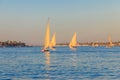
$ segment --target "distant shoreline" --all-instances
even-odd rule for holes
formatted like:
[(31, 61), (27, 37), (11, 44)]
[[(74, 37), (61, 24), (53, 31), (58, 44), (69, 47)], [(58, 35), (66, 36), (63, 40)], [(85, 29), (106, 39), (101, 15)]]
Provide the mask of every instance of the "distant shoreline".
[[(77, 46), (93, 46), (94, 43), (94, 46), (105, 46), (109, 45), (109, 42), (89, 42), (79, 43), (78, 41)], [(57, 46), (68, 46), (70, 44), (68, 43), (61, 43), (57, 44)], [(120, 41), (116, 41), (118, 42), (112, 42), (114, 46), (120, 46)]]
[[(33, 45), (35, 46), (31, 45), (26, 45), (26, 43), (19, 41), (11, 41), (7, 40), (9, 41), (3, 41), (5, 42), (0, 41), (0, 47), (38, 47), (36, 46), (41, 47), (44, 45)], [(109, 42), (89, 42), (79, 43), (78, 41), (77, 46), (93, 46), (94, 43), (94, 46), (105, 46), (109, 45)], [(59, 43), (55, 46), (67, 46), (70, 44), (68, 43)], [(114, 46), (120, 46), (120, 41), (116, 41), (118, 42), (113, 42)]]

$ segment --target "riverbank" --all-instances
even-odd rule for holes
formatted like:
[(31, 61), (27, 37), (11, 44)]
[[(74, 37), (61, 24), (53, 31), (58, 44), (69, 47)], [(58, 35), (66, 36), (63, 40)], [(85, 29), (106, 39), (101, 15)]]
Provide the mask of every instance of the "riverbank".
[(11, 41), (7, 40), (9, 41), (0, 41), (0, 47), (25, 47), (29, 45), (26, 45), (26, 43), (19, 41)]

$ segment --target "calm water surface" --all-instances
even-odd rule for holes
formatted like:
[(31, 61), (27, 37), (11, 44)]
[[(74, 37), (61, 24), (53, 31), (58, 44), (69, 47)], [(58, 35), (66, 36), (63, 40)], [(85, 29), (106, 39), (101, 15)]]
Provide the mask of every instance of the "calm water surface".
[(95, 48), (91, 47), (78, 47), (76, 51), (71, 50), (67, 47), (57, 47), (56, 51), (51, 51), (48, 53), (41, 53), (40, 51), (41, 47), (23, 47), (21, 48), (0, 48), (0, 80), (120, 80), (120, 47), (107, 48), (103, 47), (99, 47)]

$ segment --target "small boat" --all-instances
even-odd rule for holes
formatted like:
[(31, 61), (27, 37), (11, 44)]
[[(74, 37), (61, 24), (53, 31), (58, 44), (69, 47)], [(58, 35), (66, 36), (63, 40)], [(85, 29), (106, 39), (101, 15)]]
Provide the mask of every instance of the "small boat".
[(106, 48), (110, 48), (114, 46), (114, 44), (113, 44), (110, 36), (108, 36), (108, 38), (109, 44), (107, 46), (106, 44)]
[(49, 50), (50, 37), (50, 24), (48, 19), (48, 21), (46, 31), (45, 39), (43, 48), (42, 48), (41, 52), (48, 52)]
[(93, 44), (92, 42), (92, 47), (96, 47), (94, 42)]
[(75, 32), (72, 38), (72, 39), (69, 44), (69, 48), (74, 49), (78, 48), (77, 47), (76, 34), (76, 32)]
[(49, 49), (44, 49), (44, 48), (40, 51), (43, 52), (49, 52)]
[(50, 49), (55, 50), (56, 42), (56, 33), (54, 33), (52, 37), (52, 39), (49, 45)]
[(98, 43), (92, 43), (92, 47), (98, 47), (99, 46)]

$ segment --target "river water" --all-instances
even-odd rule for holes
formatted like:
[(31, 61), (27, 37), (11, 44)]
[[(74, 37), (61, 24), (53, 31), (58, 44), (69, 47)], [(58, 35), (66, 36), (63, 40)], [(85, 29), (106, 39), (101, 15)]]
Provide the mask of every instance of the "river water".
[(0, 48), (0, 80), (120, 80), (120, 47), (107, 48), (105, 47), (97, 47), (95, 48), (88, 46), (84, 47), (78, 47), (77, 50), (71, 50), (67, 47), (57, 47), (55, 51), (52, 51), (45, 53), (40, 52), (41, 47), (30, 47), (12, 48)]

